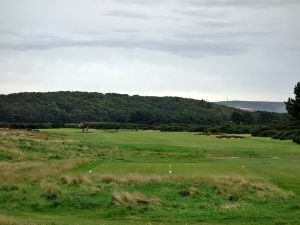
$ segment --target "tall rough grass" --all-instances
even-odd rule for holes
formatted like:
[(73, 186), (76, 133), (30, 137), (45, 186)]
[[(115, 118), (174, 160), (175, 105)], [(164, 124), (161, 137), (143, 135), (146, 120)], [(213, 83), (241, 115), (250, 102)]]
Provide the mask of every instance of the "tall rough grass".
[(255, 193), (258, 197), (266, 199), (269, 198), (279, 198), (286, 199), (295, 197), (293, 192), (287, 192), (275, 185), (262, 179), (246, 179), (242, 177), (217, 177), (207, 180), (212, 185), (215, 190), (216, 194), (227, 197), (229, 200), (236, 201), (244, 198), (246, 194), (251, 193)]
[(0, 162), (0, 182), (8, 182), (27, 181), (29, 180), (33, 182), (36, 182), (45, 177), (56, 177), (65, 172), (81, 165), (87, 161), (84, 159), (69, 159), (71, 160), (50, 161), (46, 163), (45, 162), (37, 161), (10, 162)]
[(43, 193), (42, 192), (42, 197), (46, 198), (48, 200), (53, 200), (57, 198), (62, 192), (60, 187), (57, 184), (46, 181), (42, 181), (40, 185), (42, 189)]
[(93, 183), (93, 177), (90, 175), (85, 174), (75, 175), (69, 174), (61, 177), (61, 182), (64, 184), (76, 186), (85, 185), (89, 185)]
[(142, 194), (138, 192), (128, 193), (130, 192), (114, 192), (112, 195), (112, 202), (111, 200), (112, 205), (118, 205), (116, 206), (124, 205), (128, 205), (143, 204), (148, 205), (150, 204), (155, 206), (159, 206), (161, 203), (162, 202), (158, 199), (153, 198), (149, 198)]
[(9, 216), (4, 215), (0, 215), (0, 225), (36, 225), (35, 223), (29, 222), (28, 221), (24, 222), (21, 221)]

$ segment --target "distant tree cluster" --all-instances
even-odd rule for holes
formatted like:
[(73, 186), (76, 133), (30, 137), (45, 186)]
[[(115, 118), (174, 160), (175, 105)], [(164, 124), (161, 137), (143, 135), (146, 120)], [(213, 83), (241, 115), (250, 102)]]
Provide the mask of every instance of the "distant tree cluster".
[(290, 117), (286, 114), (281, 114), (277, 113), (260, 111), (256, 112), (238, 111), (234, 111), (231, 115), (231, 121), (235, 124), (245, 125), (256, 124), (280, 124), (288, 122), (289, 118)]
[[(138, 124), (143, 125), (144, 128), (177, 131), (201, 131), (204, 125), (206, 127), (205, 132), (230, 132), (243, 133), (250, 130), (248, 127), (242, 129), (242, 126), (257, 124), (281, 124), (288, 120), (287, 114), (282, 114), (266, 112), (249, 112), (214, 104), (201, 100), (197, 100), (174, 97), (152, 97), (132, 96), (117, 94), (108, 94), (81, 92), (50, 92), (48, 93), (24, 93), (5, 95), (0, 95), (0, 122), (8, 122), (10, 127), (23, 127), (32, 128), (40, 126), (62, 127), (66, 124), (73, 123), (78, 124), (83, 121), (96, 122), (93, 126), (100, 128), (107, 127), (112, 128), (119, 127), (123, 128), (134, 127)], [(232, 124), (229, 126), (222, 126), (227, 124)]]
[(185, 123), (188, 124), (206, 124), (210, 125), (227, 123), (230, 119), (230, 115), (235, 109), (220, 106), (200, 100), (187, 99), (176, 97), (151, 97), (131, 96), (112, 93), (108, 94), (81, 92), (51, 92), (47, 93), (24, 93), (5, 95), (0, 95), (0, 122), (57, 123), (77, 123), (81, 121), (111, 122), (124, 123), (151, 124)]

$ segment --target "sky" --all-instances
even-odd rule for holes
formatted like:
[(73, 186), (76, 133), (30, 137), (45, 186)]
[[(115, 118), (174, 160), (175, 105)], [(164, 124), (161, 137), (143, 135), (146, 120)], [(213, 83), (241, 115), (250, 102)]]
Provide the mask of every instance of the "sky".
[(162, 96), (178, 96), (213, 101), (234, 100), (283, 101), (293, 94), (293, 88), (300, 79), (300, 0), (120, 0), (0, 0), (0, 93), (5, 94), (18, 92), (55, 91), (67, 90), (72, 91), (89, 91), (105, 93), (117, 93)]

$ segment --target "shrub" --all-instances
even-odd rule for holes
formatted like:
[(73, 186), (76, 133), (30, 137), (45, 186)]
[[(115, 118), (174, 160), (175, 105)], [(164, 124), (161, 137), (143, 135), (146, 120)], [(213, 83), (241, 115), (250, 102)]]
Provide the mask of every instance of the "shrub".
[(286, 131), (282, 132), (281, 136), (278, 138), (281, 140), (289, 140), (293, 139), (295, 135), (295, 131), (291, 130), (292, 131)]
[(226, 134), (228, 135), (217, 135), (216, 137), (220, 139), (241, 139), (245, 138), (245, 136), (237, 135), (230, 135)]
[(71, 207), (76, 209), (80, 209), (80, 210), (96, 208), (100, 206), (100, 204), (97, 199), (89, 197), (85, 195), (76, 195), (72, 194), (72, 195), (61, 196), (55, 203), (56, 206), (61, 205), (59, 206)]
[(293, 141), (298, 144), (300, 144), (300, 135), (298, 132), (298, 134), (294, 136)]
[(265, 131), (269, 130), (273, 130), (273, 128), (269, 126), (259, 126), (252, 130), (251, 134), (253, 135), (251, 136), (262, 136), (262, 133)]
[(283, 134), (285, 131), (280, 131), (278, 132), (271, 138), (275, 139), (279, 139), (280, 141), (280, 138)]
[(275, 130), (266, 130), (262, 132), (261, 132), (260, 136), (263, 137), (272, 137), (278, 132)]
[(287, 140), (293, 140), (300, 134), (300, 130), (298, 129), (295, 129), (291, 130), (285, 130), (277, 132), (273, 137), (274, 139)]

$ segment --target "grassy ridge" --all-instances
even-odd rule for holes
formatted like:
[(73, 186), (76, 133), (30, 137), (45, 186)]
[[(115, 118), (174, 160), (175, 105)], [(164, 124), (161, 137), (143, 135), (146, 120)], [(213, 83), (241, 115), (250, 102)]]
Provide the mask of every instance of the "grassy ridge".
[(247, 135), (241, 139), (219, 139), (214, 136), (206, 136), (195, 133), (178, 133), (151, 131), (134, 131), (122, 130), (118, 132), (94, 130), (90, 133), (82, 133), (77, 129), (54, 129), (37, 132), (1, 129), (0, 137), (0, 224), (152, 224), (297, 224), (300, 213), (300, 147), (290, 141), (278, 141), (266, 138), (253, 138)]

